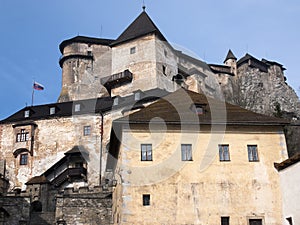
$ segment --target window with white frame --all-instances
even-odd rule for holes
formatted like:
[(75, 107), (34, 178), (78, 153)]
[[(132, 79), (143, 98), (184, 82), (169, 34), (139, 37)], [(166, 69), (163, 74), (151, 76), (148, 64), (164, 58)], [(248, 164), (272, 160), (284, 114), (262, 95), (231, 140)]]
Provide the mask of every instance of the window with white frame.
[(257, 145), (247, 145), (248, 154), (248, 158), (249, 162), (255, 162), (259, 161), (258, 154), (258, 152)]
[(141, 144), (141, 161), (152, 161), (152, 144)]
[(182, 161), (192, 161), (192, 145), (190, 144), (181, 144), (181, 157)]
[(80, 104), (75, 104), (74, 110), (75, 112), (79, 112), (81, 107)]
[(51, 115), (55, 114), (56, 109), (54, 108), (56, 107), (50, 107), (49, 115), (50, 114)]
[(27, 118), (30, 116), (30, 110), (26, 110), (24, 113), (24, 117)]
[(27, 165), (28, 163), (28, 153), (24, 153), (26, 154), (21, 154), (20, 157), (20, 165)]
[(84, 136), (89, 136), (91, 133), (91, 126), (84, 126), (83, 132), (84, 134)]
[(28, 133), (25, 129), (21, 129), (21, 130), (18, 134), (17, 132), (16, 138), (16, 142), (25, 142), (29, 140), (29, 131)]
[(223, 145), (225, 144), (220, 144), (219, 147), (219, 160), (222, 161), (230, 161), (229, 145), (227, 144)]

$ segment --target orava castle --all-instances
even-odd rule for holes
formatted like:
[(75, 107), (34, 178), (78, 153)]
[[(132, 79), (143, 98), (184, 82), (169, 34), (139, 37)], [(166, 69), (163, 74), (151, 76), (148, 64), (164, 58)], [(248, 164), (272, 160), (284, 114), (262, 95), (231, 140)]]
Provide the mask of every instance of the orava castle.
[(144, 10), (115, 40), (78, 36), (63, 41), (59, 46), (62, 55), (59, 61), (62, 72), (62, 88), (56, 103), (24, 107), (0, 122), (0, 224), (12, 225), (19, 224), (37, 225), (52, 224), (84, 225), (113, 224), (144, 224), (259, 225), (283, 225), (300, 224), (299, 187), (300, 157), (298, 150), (299, 100), (293, 89), (288, 85), (284, 73), (285, 67), (277, 62), (253, 57), (249, 53), (238, 60), (232, 51), (224, 52), (224, 63), (209, 64), (174, 48)]

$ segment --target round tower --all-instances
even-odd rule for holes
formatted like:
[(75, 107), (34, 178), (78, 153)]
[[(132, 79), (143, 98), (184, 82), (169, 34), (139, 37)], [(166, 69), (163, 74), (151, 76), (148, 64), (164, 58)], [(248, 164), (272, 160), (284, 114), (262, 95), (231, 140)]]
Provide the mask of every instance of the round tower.
[(225, 59), (223, 63), (227, 66), (231, 67), (231, 71), (236, 77), (237, 73), (237, 59), (231, 50), (229, 48), (229, 50)]
[(59, 61), (60, 66), (62, 69), (62, 87), (58, 102), (61, 102), (77, 100), (100, 97), (107, 94), (107, 90), (102, 86), (100, 81), (102, 77), (109, 76), (111, 73), (111, 49), (109, 46), (112, 40), (85, 37), (81, 36), (76, 37), (62, 42), (59, 47), (62, 54)]

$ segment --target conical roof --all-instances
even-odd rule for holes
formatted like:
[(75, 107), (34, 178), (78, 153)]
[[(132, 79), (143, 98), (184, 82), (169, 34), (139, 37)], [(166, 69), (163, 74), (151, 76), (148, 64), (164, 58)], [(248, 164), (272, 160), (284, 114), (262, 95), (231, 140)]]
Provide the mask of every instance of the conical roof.
[(162, 40), (166, 40), (161, 33), (154, 23), (145, 11), (143, 11), (126, 29), (111, 45), (113, 46), (119, 44), (138, 38), (152, 33), (159, 35)]
[(229, 50), (226, 57), (224, 61), (224, 63), (229, 59), (235, 59), (236, 60), (237, 59), (231, 50), (229, 48)]

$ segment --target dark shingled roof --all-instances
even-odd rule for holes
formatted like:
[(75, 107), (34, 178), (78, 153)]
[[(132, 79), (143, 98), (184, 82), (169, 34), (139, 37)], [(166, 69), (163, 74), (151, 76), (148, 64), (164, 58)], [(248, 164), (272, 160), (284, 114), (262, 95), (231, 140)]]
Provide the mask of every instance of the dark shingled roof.
[[(125, 123), (129, 121), (130, 124), (143, 124), (153, 122), (153, 118), (160, 118), (167, 124), (205, 124), (209, 125), (214, 124), (241, 125), (285, 125), (289, 123), (285, 120), (256, 113), (231, 104), (222, 102), (218, 100), (207, 97), (204, 95), (183, 89), (179, 89), (145, 108), (128, 116), (115, 120), (115, 123)], [(198, 116), (191, 108), (195, 105), (203, 106), (204, 113)]]
[(46, 177), (42, 175), (43, 176), (36, 176), (30, 179), (26, 184), (26, 185), (35, 184), (41, 184), (50, 183), (50, 182)]
[(290, 166), (291, 166), (299, 162), (300, 160), (300, 153), (298, 153), (296, 154), (290, 158), (280, 163), (274, 163), (274, 167), (279, 171), (280, 171), (289, 167)]
[(224, 61), (224, 63), (229, 59), (233, 59), (237, 60), (237, 59), (231, 50), (229, 48), (229, 50), (226, 57)]
[[(41, 119), (45, 119), (59, 117), (63, 117), (75, 115), (86, 114), (105, 112), (110, 110), (112, 105), (112, 101), (111, 97), (102, 97), (104, 98), (99, 98), (83, 100), (73, 101), (69, 102), (57, 103), (48, 104), (35, 106), (28, 106), (22, 109), (14, 114), (3, 120), (0, 123), (6, 123), (22, 121), (29, 121)], [(76, 104), (80, 104), (80, 111), (75, 113), (74, 108)], [(49, 112), (51, 107), (55, 107), (55, 114), (50, 115)], [(24, 112), (30, 110), (30, 116), (26, 118), (24, 116)]]
[(144, 10), (127, 28), (117, 39), (116, 41), (115, 41), (111, 44), (112, 46), (126, 42), (152, 33), (158, 34), (161, 39), (165, 41), (166, 40), (162, 34), (148, 15)]
[[(41, 119), (47, 119), (64, 117), (68, 117), (74, 115), (88, 114), (101, 113), (105, 113), (111, 110), (114, 110), (128, 106), (128, 110), (130, 110), (138, 104), (142, 104), (152, 102), (157, 99), (166, 95), (170, 93), (166, 91), (158, 88), (149, 90), (145, 91), (141, 91), (141, 98), (138, 100), (135, 99), (134, 94), (122, 97), (121, 96), (96, 98), (92, 99), (74, 101), (33, 106), (29, 106), (22, 109), (5, 119), (1, 121), (0, 120), (0, 124), (14, 123), (18, 122), (12, 126), (32, 125), (37, 126), (33, 121)], [(117, 105), (113, 105), (113, 101), (116, 97), (120, 98), (120, 103)], [(76, 104), (80, 104), (80, 111), (76, 113), (74, 109)], [(50, 115), (50, 108), (55, 106), (55, 114)], [(26, 118), (24, 116), (25, 111), (30, 110), (30, 116)]]
[(63, 51), (66, 46), (71, 44), (74, 43), (81, 43), (92, 44), (107, 45), (107, 46), (111, 44), (114, 40), (110, 39), (97, 38), (81, 36), (77, 36), (70, 39), (66, 40), (64, 40), (59, 46), (60, 51), (63, 55)]

